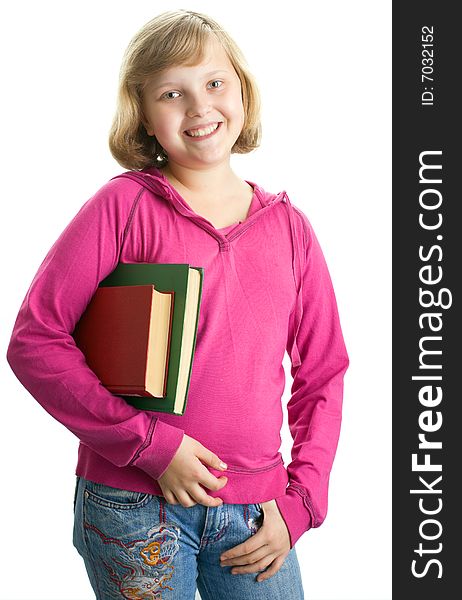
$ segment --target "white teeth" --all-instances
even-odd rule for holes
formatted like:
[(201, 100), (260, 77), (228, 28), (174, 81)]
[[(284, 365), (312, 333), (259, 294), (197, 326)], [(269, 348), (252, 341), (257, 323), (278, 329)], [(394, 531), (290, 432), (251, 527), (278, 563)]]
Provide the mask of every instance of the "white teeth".
[(210, 134), (211, 133), (218, 128), (218, 123), (214, 124), (216, 125), (212, 125), (207, 128), (203, 129), (193, 130), (195, 131), (188, 130), (186, 131), (187, 135), (191, 136), (192, 137), (199, 137)]

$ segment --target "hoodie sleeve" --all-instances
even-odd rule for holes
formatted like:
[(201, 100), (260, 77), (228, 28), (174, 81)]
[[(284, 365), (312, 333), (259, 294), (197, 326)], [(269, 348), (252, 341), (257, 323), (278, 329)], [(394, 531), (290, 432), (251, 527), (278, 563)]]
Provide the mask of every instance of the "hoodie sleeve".
[(87, 365), (84, 355), (76, 345), (71, 333), (102, 280), (113, 271), (119, 261), (124, 242), (129, 230), (132, 216), (144, 190), (138, 185), (121, 186), (119, 181), (111, 180), (93, 195), (81, 208), (51, 247), (35, 275), (23, 301), (16, 319), (7, 351), (7, 361), (20, 382), (48, 413), (72, 432), (84, 444), (113, 464), (120, 467), (133, 465), (143, 470), (155, 479), (159, 478), (171, 462), (183, 438), (183, 430), (164, 423), (148, 412), (135, 409), (123, 399), (109, 392)]
[(330, 473), (337, 447), (340, 430), (343, 393), (343, 380), (349, 361), (342, 334), (334, 291), (326, 263), (318, 241), (306, 215), (294, 207), (304, 225), (300, 237), (304, 239), (305, 254), (301, 269), (301, 282), (296, 302), (300, 307), (300, 318), (298, 324), (292, 316), (297, 313), (296, 307), (292, 315), (288, 335), (287, 349), (292, 359), (291, 373), (293, 380), (290, 399), (287, 405), (289, 427), (293, 440), (290, 463), (287, 468), (289, 483), (284, 496), (276, 498), (276, 502), (289, 530), (292, 548), (305, 531), (321, 525), (327, 513), (328, 487)]

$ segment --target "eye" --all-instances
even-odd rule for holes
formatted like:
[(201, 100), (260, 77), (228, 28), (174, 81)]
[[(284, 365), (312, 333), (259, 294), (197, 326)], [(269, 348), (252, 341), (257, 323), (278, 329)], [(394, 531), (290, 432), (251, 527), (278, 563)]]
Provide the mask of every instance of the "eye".
[(174, 91), (169, 91), (162, 95), (162, 98), (171, 99), (175, 99), (173, 98), (167, 98), (168, 94), (178, 94), (178, 92)]
[[(175, 91), (168, 91), (161, 96), (161, 98), (165, 98), (167, 100), (172, 100), (177, 99), (167, 95), (171, 94), (179, 94), (179, 92)], [(209, 85), (217, 83), (220, 84), (224, 84), (222, 80), (214, 80), (210, 82)], [(222, 86), (220, 85), (219, 86), (215, 86), (214, 89), (218, 89)]]

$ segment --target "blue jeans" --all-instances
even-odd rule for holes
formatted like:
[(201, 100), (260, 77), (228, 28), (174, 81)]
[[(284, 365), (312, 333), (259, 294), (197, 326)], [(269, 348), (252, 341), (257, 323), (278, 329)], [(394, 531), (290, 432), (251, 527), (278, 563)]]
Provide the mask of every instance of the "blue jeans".
[(220, 567), (220, 554), (243, 542), (257, 532), (263, 521), (263, 513), (260, 504), (224, 504), (218, 507), (206, 507), (200, 504), (190, 507), (168, 504), (163, 496), (119, 489), (77, 477), (75, 493), (73, 544), (82, 557), (97, 600), (121, 599), (172, 600), (194, 600), (197, 587), (203, 600), (303, 600), (304, 596), (300, 570), (295, 548), (291, 549), (279, 571), (268, 579), (257, 583), (258, 572), (232, 575), (230, 566)]

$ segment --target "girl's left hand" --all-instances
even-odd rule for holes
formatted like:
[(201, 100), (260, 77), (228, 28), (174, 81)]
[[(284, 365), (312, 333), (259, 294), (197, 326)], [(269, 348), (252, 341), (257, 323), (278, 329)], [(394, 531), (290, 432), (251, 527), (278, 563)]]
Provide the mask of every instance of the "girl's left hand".
[(232, 566), (231, 574), (247, 573), (255, 573), (270, 567), (262, 573), (258, 575), (257, 580), (259, 582), (269, 578), (278, 572), (290, 550), (290, 537), (287, 527), (274, 499), (261, 504), (264, 514), (263, 523), (257, 532), (243, 543), (228, 550), (220, 556), (221, 566)]

